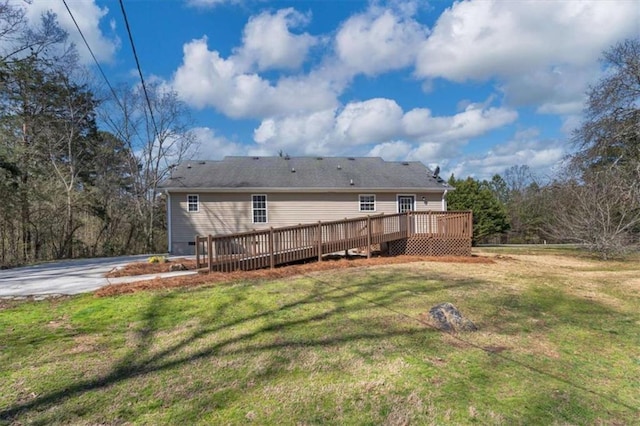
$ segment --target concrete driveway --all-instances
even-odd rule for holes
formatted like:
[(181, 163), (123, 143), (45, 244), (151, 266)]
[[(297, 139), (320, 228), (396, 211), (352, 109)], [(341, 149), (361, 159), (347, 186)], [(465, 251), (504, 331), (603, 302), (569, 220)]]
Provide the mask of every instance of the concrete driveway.
[(129, 256), (108, 258), (82, 259), (48, 263), (32, 266), (4, 270), (0, 270), (0, 298), (15, 297), (53, 295), (70, 295), (93, 291), (106, 285), (148, 279), (157, 276), (188, 274), (194, 273), (193, 271), (179, 272), (164, 274), (155, 274), (148, 276), (129, 277), (106, 279), (104, 275), (118, 266), (123, 266), (129, 263), (143, 261), (147, 259), (150, 255), (139, 255), (135, 256)]

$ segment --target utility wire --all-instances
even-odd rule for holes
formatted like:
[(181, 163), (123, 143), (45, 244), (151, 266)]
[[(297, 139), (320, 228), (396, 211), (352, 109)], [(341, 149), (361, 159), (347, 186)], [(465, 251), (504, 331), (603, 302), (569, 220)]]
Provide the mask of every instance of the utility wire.
[(141, 82), (147, 105), (148, 106), (156, 138), (160, 136), (149, 97), (138, 57), (129, 24), (126, 12), (124, 7), (123, 0), (119, 0), (119, 2), (123, 16), (126, 28), (132, 49)]
[[(104, 80), (109, 88), (116, 102), (122, 111), (126, 114), (126, 110), (112, 85), (110, 83), (107, 77), (95, 55), (82, 31), (77, 22), (66, 1), (67, 0), (62, 0), (64, 5), (68, 12), (71, 18), (85, 45), (89, 51)], [(121, 140), (126, 141), (127, 139), (122, 133), (120, 129), (116, 126), (112, 126), (115, 131), (121, 139)]]
[(62, 0), (63, 3), (73, 22), (90, 54), (99, 70), (103, 78), (110, 90), (114, 98), (122, 110), (125, 111), (125, 109), (121, 103), (118, 96), (116, 92), (110, 83), (106, 75), (96, 57), (88, 42), (78, 24), (66, 1), (67, 0)]

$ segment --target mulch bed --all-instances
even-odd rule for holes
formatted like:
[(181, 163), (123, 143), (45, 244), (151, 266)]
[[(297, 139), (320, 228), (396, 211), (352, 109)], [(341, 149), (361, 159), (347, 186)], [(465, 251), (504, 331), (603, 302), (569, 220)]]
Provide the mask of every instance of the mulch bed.
[(148, 274), (152, 274), (169, 272), (171, 265), (182, 264), (189, 270), (195, 269), (196, 265), (194, 260), (180, 258), (161, 263), (137, 262), (126, 265), (122, 268), (115, 269), (106, 275), (107, 278), (111, 278), (142, 275)]
[[(246, 280), (279, 279), (321, 271), (359, 267), (420, 262), (475, 263), (485, 264), (495, 263), (492, 258), (480, 256), (462, 257), (448, 256), (438, 257), (416, 256), (396, 256), (394, 257), (374, 257), (370, 259), (359, 257), (342, 258), (280, 267), (273, 269), (264, 269), (252, 271), (238, 271), (227, 273), (214, 272), (168, 278), (156, 278), (132, 283), (111, 285), (101, 288), (94, 293), (97, 297), (111, 296), (132, 293), (140, 291), (200, 286)], [(109, 275), (109, 277), (158, 273), (167, 271), (170, 263), (159, 264), (139, 263), (133, 263), (118, 271), (119, 275)], [(179, 259), (171, 262), (176, 263), (182, 263), (190, 269), (195, 269), (195, 261)], [(160, 265), (161, 269), (155, 270)], [(125, 274), (119, 273), (126, 270)]]

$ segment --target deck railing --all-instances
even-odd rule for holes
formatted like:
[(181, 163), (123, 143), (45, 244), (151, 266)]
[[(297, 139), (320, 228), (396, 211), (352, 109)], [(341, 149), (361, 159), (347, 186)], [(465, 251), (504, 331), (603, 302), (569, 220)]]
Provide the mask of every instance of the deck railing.
[(373, 246), (393, 241), (414, 238), (434, 239), (441, 240), (445, 255), (447, 240), (468, 241), (470, 248), (472, 233), (472, 213), (468, 211), (455, 211), (443, 212), (427, 211), (370, 216), (327, 222), (322, 222), (224, 235), (196, 236), (196, 261), (198, 269), (206, 265), (210, 271), (250, 270), (264, 268), (273, 268), (277, 265), (315, 257), (322, 261), (322, 255), (356, 249), (363, 249), (369, 258)]

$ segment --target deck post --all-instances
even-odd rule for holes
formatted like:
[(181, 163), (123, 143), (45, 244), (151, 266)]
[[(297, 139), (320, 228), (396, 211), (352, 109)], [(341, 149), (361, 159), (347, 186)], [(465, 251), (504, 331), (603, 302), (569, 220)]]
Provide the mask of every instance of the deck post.
[(371, 257), (372, 235), (371, 224), (371, 218), (369, 214), (367, 217), (367, 258), (370, 259)]
[(410, 238), (411, 236), (411, 211), (408, 211), (406, 212), (407, 216), (407, 238)]
[(275, 265), (274, 241), (274, 228), (270, 226), (269, 239), (269, 249), (270, 259), (269, 257), (270, 265), (270, 269), (274, 269)]
[(196, 265), (196, 269), (199, 269), (200, 267), (200, 255), (199, 251), (200, 244), (199, 237), (197, 234), (195, 237), (195, 249)]
[(320, 221), (318, 221), (318, 261), (321, 262), (322, 260), (322, 222)]
[(212, 236), (210, 233), (207, 237), (207, 260), (208, 268), (209, 272), (212, 272), (213, 268), (212, 255), (212, 245), (213, 247), (212, 240)]

